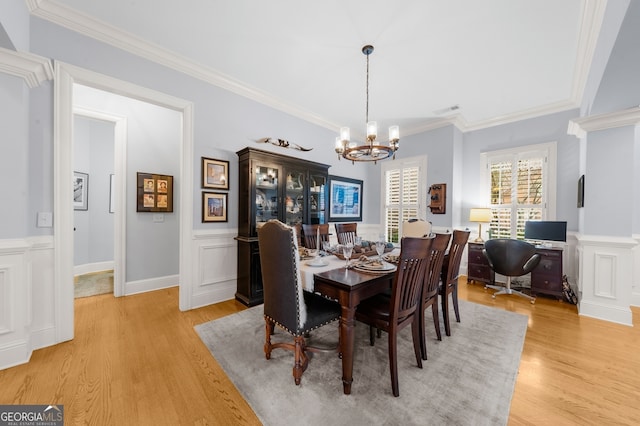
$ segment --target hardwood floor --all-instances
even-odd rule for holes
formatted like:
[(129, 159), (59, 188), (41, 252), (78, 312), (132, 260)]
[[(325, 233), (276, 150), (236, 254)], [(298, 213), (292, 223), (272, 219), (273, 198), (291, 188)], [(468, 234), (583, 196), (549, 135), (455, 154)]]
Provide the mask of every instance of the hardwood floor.
[[(75, 337), (73, 341), (35, 351), (29, 364), (0, 371), (0, 404), (64, 404), (66, 424), (126, 425), (254, 425), (260, 422), (197, 336), (192, 326), (245, 309), (240, 303), (230, 301), (187, 312), (178, 311), (178, 288), (174, 288), (115, 299), (111, 294), (76, 300)], [(533, 305), (515, 296), (493, 298), (480, 284), (467, 284), (463, 276), (459, 285), (462, 299), (528, 315), (529, 323), (509, 419), (509, 425), (636, 425), (640, 416), (640, 310), (634, 308), (635, 328), (578, 316), (576, 306), (542, 297)]]

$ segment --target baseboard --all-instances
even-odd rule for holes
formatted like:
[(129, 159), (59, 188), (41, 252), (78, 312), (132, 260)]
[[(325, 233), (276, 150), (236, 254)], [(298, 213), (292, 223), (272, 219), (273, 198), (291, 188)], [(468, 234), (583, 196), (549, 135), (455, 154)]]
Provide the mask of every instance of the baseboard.
[(105, 261), (103, 262), (98, 262), (80, 265), (74, 266), (74, 276), (103, 271), (114, 270), (114, 261)]
[(633, 326), (632, 310), (628, 307), (625, 308), (599, 304), (589, 301), (580, 300), (579, 305), (579, 315), (585, 316), (629, 326)]
[(173, 287), (179, 285), (179, 275), (173, 275), (171, 276), (167, 276), (129, 282), (125, 283), (125, 291), (124, 296), (136, 294)]
[(9, 368), (29, 362), (33, 351), (28, 341), (23, 340), (11, 345), (6, 345), (0, 348), (0, 370)]

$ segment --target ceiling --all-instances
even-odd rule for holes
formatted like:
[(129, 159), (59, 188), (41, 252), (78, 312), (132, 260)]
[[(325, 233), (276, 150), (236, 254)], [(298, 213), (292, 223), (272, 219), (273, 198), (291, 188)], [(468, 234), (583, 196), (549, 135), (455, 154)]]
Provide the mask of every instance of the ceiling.
[(180, 70), (276, 108), (331, 129), (349, 125), (356, 138), (364, 132), (366, 99), (366, 57), (360, 50), (367, 43), (376, 48), (370, 57), (369, 118), (384, 128), (395, 123), (401, 126), (401, 136), (453, 123), (464, 131), (579, 107), (604, 9), (599, 2), (584, 0), (411, 0), (329, 0), (310, 2), (295, 0), (180, 0), (120, 0), (98, 1), (74, 0), (35, 0), (27, 2), (32, 14)]

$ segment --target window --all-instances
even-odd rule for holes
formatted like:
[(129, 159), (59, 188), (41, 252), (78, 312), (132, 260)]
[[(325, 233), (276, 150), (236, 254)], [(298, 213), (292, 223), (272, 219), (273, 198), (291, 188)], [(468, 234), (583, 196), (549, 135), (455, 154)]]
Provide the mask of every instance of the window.
[(492, 210), (492, 221), (490, 225), (490, 232), (491, 238), (511, 238), (524, 239), (524, 225), (527, 220), (551, 220), (555, 219), (556, 153), (556, 143), (522, 147), (516, 149), (490, 152), (481, 154), (483, 169), (486, 173), (486, 182), (489, 201), (489, 206)]
[(381, 215), (384, 226), (386, 240), (391, 242), (398, 243), (400, 238), (402, 222), (411, 218), (425, 218), (426, 204), (426, 156), (421, 156), (400, 160), (395, 160), (387, 162), (382, 165), (382, 179), (381, 186), (384, 190), (383, 197), (383, 210)]

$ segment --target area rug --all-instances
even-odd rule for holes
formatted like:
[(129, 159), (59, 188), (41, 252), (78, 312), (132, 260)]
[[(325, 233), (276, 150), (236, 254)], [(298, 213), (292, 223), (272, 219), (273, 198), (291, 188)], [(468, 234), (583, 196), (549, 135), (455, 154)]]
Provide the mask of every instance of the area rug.
[[(368, 327), (358, 322), (356, 336), (352, 393), (344, 396), (341, 379), (341, 361), (334, 352), (313, 354), (300, 386), (296, 386), (292, 377), (293, 353), (282, 349), (273, 350), (271, 360), (266, 360), (263, 352), (264, 326), (262, 305), (216, 320), (195, 326), (195, 330), (264, 425), (506, 425), (527, 325), (526, 316), (460, 300), (461, 323), (452, 322), (452, 335), (437, 342), (429, 310), (427, 317), (428, 360), (423, 362), (423, 370), (417, 367), (412, 345), (410, 327), (404, 329), (398, 339), (400, 397), (392, 397), (386, 332), (373, 347), (369, 345)], [(337, 322), (313, 332), (308, 344), (336, 344), (338, 333)], [(289, 339), (288, 335), (276, 328), (275, 338)]]
[(79, 275), (74, 277), (74, 297), (78, 298), (98, 295), (102, 294), (113, 293), (113, 270), (106, 271), (95, 272)]

